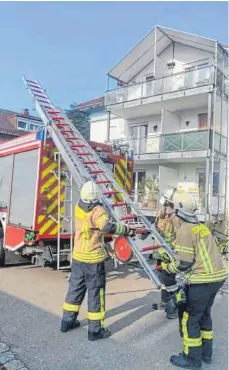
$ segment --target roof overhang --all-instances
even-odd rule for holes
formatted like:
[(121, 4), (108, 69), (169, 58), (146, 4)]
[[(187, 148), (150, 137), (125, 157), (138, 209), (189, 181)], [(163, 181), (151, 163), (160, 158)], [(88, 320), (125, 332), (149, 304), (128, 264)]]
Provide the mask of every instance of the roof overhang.
[(152, 30), (111, 70), (108, 75), (116, 79), (125, 83), (129, 83), (133, 78), (158, 56), (172, 43), (178, 43), (203, 50), (208, 52), (215, 53), (217, 41), (210, 39), (167, 28), (161, 26), (157, 26)]

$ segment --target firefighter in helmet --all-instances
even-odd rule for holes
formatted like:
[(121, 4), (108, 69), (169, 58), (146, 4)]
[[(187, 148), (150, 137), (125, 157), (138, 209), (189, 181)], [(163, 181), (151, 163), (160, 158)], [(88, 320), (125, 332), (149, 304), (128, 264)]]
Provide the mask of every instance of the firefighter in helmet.
[[(174, 249), (174, 243), (176, 236), (176, 230), (181, 226), (179, 218), (175, 215), (174, 210), (174, 205), (169, 200), (169, 190), (166, 190), (160, 200), (161, 208), (158, 210), (155, 225), (160, 234), (161, 234), (167, 243)], [(159, 277), (162, 283), (161, 294), (161, 302), (157, 305), (154, 304), (153, 307), (160, 310), (165, 310), (166, 303), (170, 297), (172, 295), (179, 289), (177, 284), (175, 275), (168, 274), (166, 271), (159, 271)], [(156, 254), (157, 258), (157, 265), (160, 266), (162, 261), (167, 260), (168, 257), (163, 248), (159, 248)], [(179, 315), (176, 309), (173, 313), (167, 313), (167, 319), (176, 319)]]
[(211, 310), (216, 294), (225, 281), (226, 277), (226, 270), (214, 239), (209, 229), (204, 224), (200, 224), (195, 213), (196, 205), (194, 199), (191, 195), (184, 191), (174, 189), (170, 194), (170, 202), (173, 203), (176, 216), (180, 219), (181, 225), (176, 231), (175, 250), (178, 260), (163, 261), (162, 266), (163, 270), (170, 274), (184, 273), (187, 283), (185, 287), (173, 295), (166, 305), (166, 312), (172, 312), (177, 306), (179, 311), (180, 331), (183, 341), (183, 352), (177, 356), (172, 356), (170, 361), (173, 365), (181, 368), (190, 369), (200, 368), (202, 361), (210, 365), (212, 358), (212, 350), (213, 334), (212, 327)]
[(120, 223), (115, 223), (111, 222), (104, 207), (99, 201), (99, 190), (96, 184), (91, 181), (87, 181), (82, 187), (80, 193), (80, 200), (75, 208), (75, 234), (72, 265), (68, 291), (63, 308), (63, 314), (61, 324), (61, 331), (66, 332), (79, 326), (80, 324), (77, 318), (81, 304), (88, 290), (88, 339), (92, 341), (109, 337), (111, 332), (104, 328), (105, 308), (105, 272), (104, 261), (107, 257), (104, 245), (104, 234), (124, 235), (132, 237), (135, 236), (135, 231)]

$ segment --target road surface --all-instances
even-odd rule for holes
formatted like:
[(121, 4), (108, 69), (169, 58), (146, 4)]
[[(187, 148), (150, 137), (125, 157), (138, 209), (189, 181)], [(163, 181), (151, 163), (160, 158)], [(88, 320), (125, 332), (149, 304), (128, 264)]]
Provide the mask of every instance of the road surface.
[[(24, 363), (32, 370), (88, 370), (93, 368), (97, 370), (123, 370), (127, 369), (136, 370), (158, 370), (175, 369), (169, 363), (170, 355), (179, 353), (181, 349), (181, 340), (178, 333), (177, 320), (167, 321), (163, 312), (152, 311), (151, 307), (152, 303), (159, 300), (159, 293), (152, 290), (150, 281), (142, 277), (140, 271), (129, 271), (125, 268), (118, 272), (112, 271), (108, 273), (107, 296), (107, 318), (106, 323), (114, 334), (109, 339), (98, 342), (87, 342), (86, 304), (83, 304), (80, 316), (82, 327), (76, 330), (62, 335), (59, 330), (61, 313), (67, 287), (68, 272), (55, 271), (48, 267), (44, 268), (38, 268), (23, 264), (18, 266), (12, 265), (0, 270), (0, 300), (1, 304), (0, 325), (0, 337), (11, 344), (11, 348)], [(217, 370), (226, 370), (228, 362), (227, 335), (228, 326), (227, 313), (227, 293), (217, 295), (214, 307), (213, 314), (216, 339), (214, 344), (215, 350), (214, 362), (212, 366), (205, 365), (202, 369)]]

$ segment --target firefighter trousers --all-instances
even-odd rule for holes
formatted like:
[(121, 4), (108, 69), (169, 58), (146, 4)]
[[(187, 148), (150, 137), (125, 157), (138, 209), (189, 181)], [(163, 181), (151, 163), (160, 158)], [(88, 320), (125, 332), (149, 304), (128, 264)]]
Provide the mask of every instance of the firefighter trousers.
[(73, 320), (75, 321), (78, 315), (80, 307), (87, 291), (88, 291), (88, 332), (97, 332), (104, 326), (105, 312), (105, 267), (104, 262), (88, 264), (90, 263), (84, 263), (73, 260), (72, 262), (71, 273), (68, 291), (63, 308), (63, 320), (69, 321)]
[(161, 301), (164, 303), (166, 303), (173, 293), (177, 291), (178, 290), (178, 286), (176, 281), (176, 277), (174, 274), (170, 274), (165, 271), (160, 271), (159, 274), (159, 278), (162, 284), (161, 293)]
[(216, 294), (224, 282), (217, 282), (219, 283), (199, 284), (195, 284), (187, 286), (186, 294), (187, 300), (186, 306), (179, 310), (180, 333), (183, 339), (183, 353), (188, 360), (195, 365), (200, 365), (203, 357), (208, 358), (212, 358), (212, 352), (213, 336), (212, 325), (211, 310)]

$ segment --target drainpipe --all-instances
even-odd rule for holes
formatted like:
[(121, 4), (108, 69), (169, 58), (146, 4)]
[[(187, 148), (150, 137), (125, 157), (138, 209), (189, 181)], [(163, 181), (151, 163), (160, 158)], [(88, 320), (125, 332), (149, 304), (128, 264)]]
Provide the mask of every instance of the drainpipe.
[(110, 120), (111, 112), (109, 111), (107, 111), (107, 126), (106, 137), (106, 141), (109, 142), (110, 140)]

